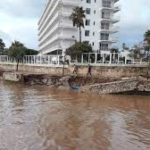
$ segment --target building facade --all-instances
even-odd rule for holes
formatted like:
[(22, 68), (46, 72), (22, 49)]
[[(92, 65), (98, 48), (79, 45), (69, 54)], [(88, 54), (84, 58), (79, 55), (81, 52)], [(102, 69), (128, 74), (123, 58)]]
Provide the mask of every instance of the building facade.
[(92, 45), (93, 49), (93, 50), (101, 52), (108, 52), (111, 47), (112, 43), (118, 42), (113, 38), (113, 34), (117, 32), (118, 28), (114, 24), (118, 22), (119, 20), (116, 16), (115, 18), (115, 13), (119, 11), (121, 9), (117, 5), (118, 0), (48, 0), (46, 7), (43, 14), (40, 19), (38, 25), (39, 35), (38, 33), (39, 39), (39, 49), (41, 54), (45, 54), (53, 52), (58, 50), (62, 50), (64, 53), (67, 47), (69, 47), (79, 40), (79, 33), (77, 28), (73, 26), (72, 20), (70, 18), (71, 13), (72, 13), (74, 8), (78, 6), (83, 8), (85, 11), (86, 17), (84, 21), (85, 21), (85, 26), (82, 30), (82, 41), (85, 41)]

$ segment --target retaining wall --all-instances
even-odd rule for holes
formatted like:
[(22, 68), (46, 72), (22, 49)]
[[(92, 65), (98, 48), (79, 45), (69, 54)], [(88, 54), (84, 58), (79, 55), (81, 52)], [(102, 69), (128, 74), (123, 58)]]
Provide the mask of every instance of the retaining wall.
[[(92, 66), (92, 76), (100, 78), (100, 77), (105, 78), (116, 78), (129, 77), (146, 76), (148, 75), (150, 78), (150, 67), (142, 66)], [(24, 65), (20, 64), (19, 67), (19, 71), (27, 73), (33, 73), (45, 74), (58, 75), (62, 75), (63, 69), (62, 67), (56, 67), (42, 66), (38, 66)], [(16, 66), (13, 64), (0, 64), (0, 70), (11, 71), (15, 70)], [(86, 66), (82, 66), (78, 67), (78, 75), (82, 76), (86, 76), (88, 71), (88, 67)], [(74, 66), (68, 66), (70, 67), (65, 67), (64, 71), (66, 75), (67, 74), (72, 74), (73, 70), (74, 70)]]

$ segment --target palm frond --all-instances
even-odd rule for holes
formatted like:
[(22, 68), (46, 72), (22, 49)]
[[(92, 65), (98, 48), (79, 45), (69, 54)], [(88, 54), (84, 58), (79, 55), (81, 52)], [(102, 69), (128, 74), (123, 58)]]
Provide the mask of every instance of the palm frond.
[(80, 27), (84, 27), (84, 24), (85, 12), (82, 7), (75, 7), (73, 10), (72, 15), (71, 13), (70, 19), (72, 20), (73, 24), (73, 26), (75, 26), (79, 28)]

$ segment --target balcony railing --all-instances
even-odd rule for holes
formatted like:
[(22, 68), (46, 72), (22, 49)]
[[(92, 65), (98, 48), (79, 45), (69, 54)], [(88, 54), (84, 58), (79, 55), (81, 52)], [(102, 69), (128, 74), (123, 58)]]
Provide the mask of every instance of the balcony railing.
[(121, 10), (121, 6), (119, 5), (120, 6), (108, 5), (104, 5), (106, 4), (102, 5), (101, 9), (104, 10), (109, 10), (114, 12), (115, 13)]
[(117, 38), (100, 38), (100, 42), (111, 43), (116, 43), (118, 41)]
[(78, 0), (73, 1), (69, 0), (62, 0), (62, 4), (64, 5), (71, 6), (78, 6)]
[(111, 19), (112, 23), (116, 23), (120, 21), (120, 17), (118, 16), (113, 16)]
[(114, 27), (110, 28), (101, 28), (100, 31), (102, 33), (117, 33), (118, 31), (119, 26), (118, 28)]
[(114, 13), (115, 13), (121, 10), (121, 7), (119, 6), (115, 6), (114, 9)]
[(102, 15), (102, 19), (111, 19), (110, 15)]
[(103, 7), (111, 8), (113, 6), (111, 4), (107, 4), (103, 3), (102, 6)]
[(114, 0), (115, 3), (119, 1), (120, 0)]
[(101, 21), (104, 22), (109, 22), (116, 23), (120, 21), (120, 17), (119, 16), (115, 16), (111, 17), (102, 16)]
[(102, 7), (106, 7), (111, 8), (112, 6), (112, 1), (111, 0), (107, 1), (109, 0), (102, 0)]
[(101, 31), (105, 32), (109, 32), (110, 30), (110, 28), (103, 28), (102, 26)]

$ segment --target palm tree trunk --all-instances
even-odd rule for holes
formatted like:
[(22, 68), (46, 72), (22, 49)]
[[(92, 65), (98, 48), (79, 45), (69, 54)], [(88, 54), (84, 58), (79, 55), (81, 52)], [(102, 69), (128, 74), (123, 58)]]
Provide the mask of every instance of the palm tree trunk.
[(81, 44), (82, 40), (82, 34), (81, 27), (79, 27), (79, 41)]

